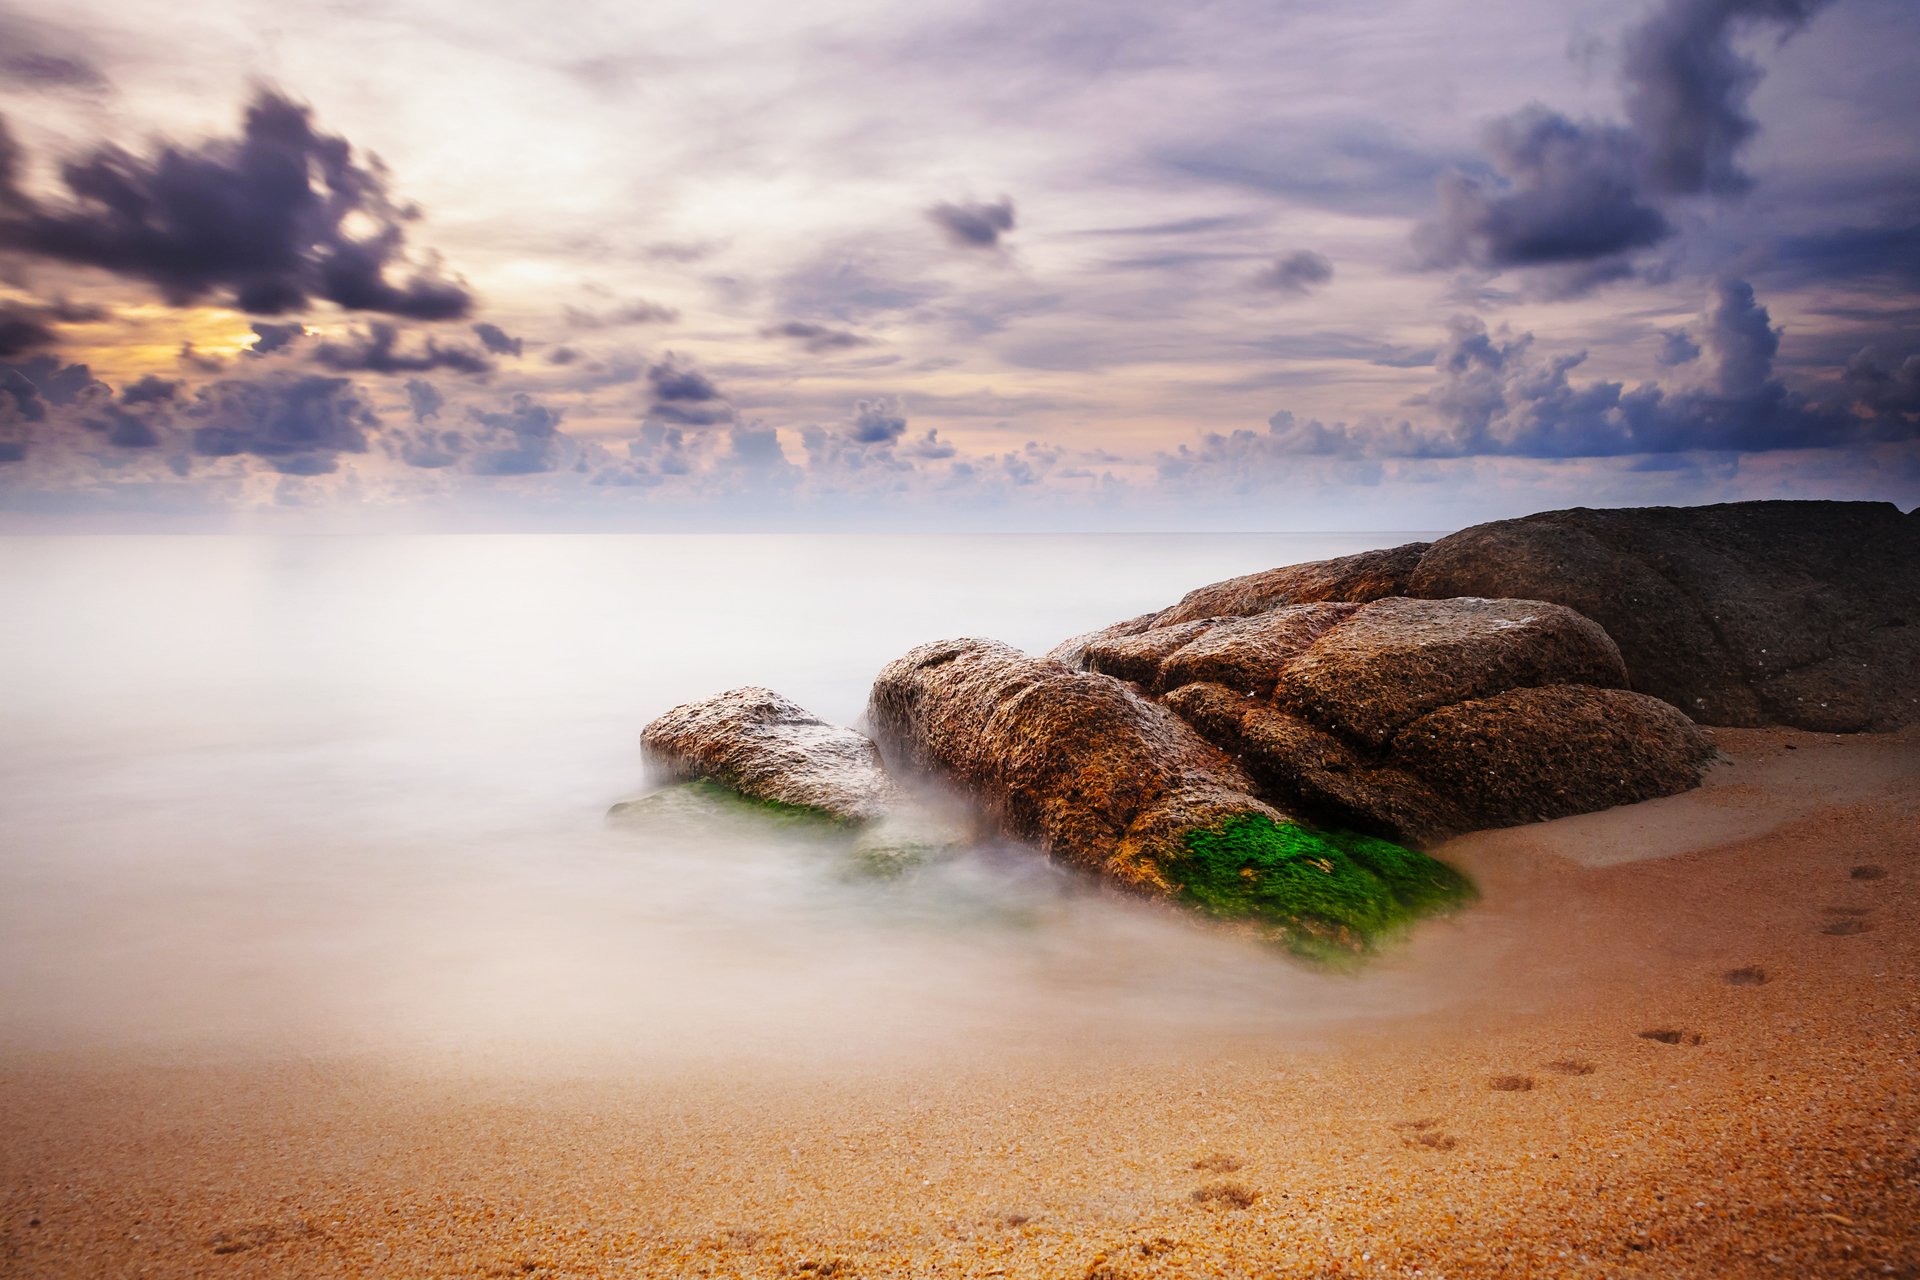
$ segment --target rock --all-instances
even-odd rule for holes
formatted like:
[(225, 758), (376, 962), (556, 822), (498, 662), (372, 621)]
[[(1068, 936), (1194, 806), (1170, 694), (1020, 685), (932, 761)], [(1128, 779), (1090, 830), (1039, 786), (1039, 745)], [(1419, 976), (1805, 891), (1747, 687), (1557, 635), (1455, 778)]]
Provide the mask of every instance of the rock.
[(1411, 772), (1367, 757), (1328, 732), (1268, 703), (1211, 683), (1193, 683), (1169, 693), (1165, 702), (1206, 738), (1231, 753), (1255, 779), (1260, 793), (1332, 822), (1423, 846), (1434, 844), (1480, 825), (1465, 809)]
[(1568, 609), (1539, 601), (1477, 599), (1421, 600), (1393, 597), (1372, 602), (1284, 605), (1251, 617), (1181, 622), (1088, 647), (1088, 660), (1097, 667), (1120, 666), (1143, 690), (1163, 692), (1165, 704), (1244, 767), (1261, 798), (1313, 817), (1423, 846), (1472, 829), (1583, 812), (1690, 788), (1713, 749), (1682, 714), (1623, 689), (1627, 677), (1618, 651), (1600, 627)]
[(1272, 691), (1280, 672), (1328, 633), (1354, 617), (1364, 606), (1348, 603), (1319, 603), (1281, 606), (1251, 617), (1224, 620), (1167, 656), (1159, 671), (1156, 687), (1166, 690), (1201, 681), (1221, 684), (1241, 692), (1262, 696)]
[(1274, 700), (1313, 721), (1374, 747), (1383, 747), (1400, 727), (1438, 707), (1514, 688), (1554, 683), (1625, 687), (1627, 675), (1616, 646), (1599, 626), (1569, 609), (1537, 601), (1473, 599), (1423, 600), (1392, 598), (1365, 605), (1320, 638), (1278, 673)]
[(1676, 793), (1697, 785), (1702, 766), (1715, 756), (1714, 747), (1685, 715), (1661, 700), (1624, 690), (1560, 685), (1542, 688), (1520, 688), (1443, 707), (1405, 726), (1395, 737), (1389, 758), (1456, 802), (1481, 826), (1504, 826), (1585, 813)]
[(1057, 660), (1032, 658), (997, 642), (969, 638), (920, 646), (884, 668), (873, 688), (867, 717), (890, 760), (930, 771), (959, 785), (1010, 835), (1038, 842), (1050, 856), (1094, 872), (1131, 891), (1178, 900), (1210, 914), (1259, 922), (1300, 950), (1322, 955), (1364, 950), (1382, 933), (1403, 925), (1417, 913), (1457, 903), (1472, 891), (1457, 873), (1425, 856), (1353, 833), (1319, 830), (1259, 799), (1246, 772), (1173, 713), (1108, 675), (1079, 672)]
[(1429, 544), (1413, 543), (1392, 548), (1269, 570), (1213, 584), (1188, 593), (1179, 603), (1158, 613), (1153, 624), (1159, 627), (1198, 619), (1259, 614), (1280, 605), (1336, 601), (1364, 602), (1407, 594), (1406, 584)]
[(1514, 596), (1558, 602), (1600, 623), (1619, 646), (1635, 690), (1658, 696), (1705, 723), (1748, 726), (1779, 724), (1824, 731), (1889, 730), (1920, 719), (1920, 519), (1889, 504), (1858, 502), (1751, 502), (1702, 507), (1556, 511), (1469, 528), (1433, 544), (1412, 574), (1407, 592), (1423, 597)]
[(844, 823), (868, 823), (902, 807), (905, 799), (886, 771), (874, 743), (854, 730), (828, 724), (773, 690), (746, 686), (671, 709), (646, 726), (641, 739), (647, 763), (669, 780), (710, 779), (755, 800), (812, 810)]

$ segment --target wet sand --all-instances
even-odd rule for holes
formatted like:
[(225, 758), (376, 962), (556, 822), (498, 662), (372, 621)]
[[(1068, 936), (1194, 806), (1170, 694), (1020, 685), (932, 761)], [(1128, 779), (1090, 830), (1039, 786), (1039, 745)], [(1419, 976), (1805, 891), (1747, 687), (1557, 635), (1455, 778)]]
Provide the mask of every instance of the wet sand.
[(1920, 1276), (1920, 733), (1849, 739), (1780, 731), (1718, 731), (1730, 758), (1700, 791), (1631, 809), (1459, 839), (1443, 852), (1478, 879), (1486, 900), (1468, 915), (1428, 927), (1382, 969), (1446, 977), (1451, 997), (1429, 1011), (1300, 1034), (984, 1036), (930, 1053), (724, 1055), (709, 1063), (572, 1058), (531, 1045), (482, 1053), (90, 1052), (0, 1048), (0, 1276), (1034, 1276)]

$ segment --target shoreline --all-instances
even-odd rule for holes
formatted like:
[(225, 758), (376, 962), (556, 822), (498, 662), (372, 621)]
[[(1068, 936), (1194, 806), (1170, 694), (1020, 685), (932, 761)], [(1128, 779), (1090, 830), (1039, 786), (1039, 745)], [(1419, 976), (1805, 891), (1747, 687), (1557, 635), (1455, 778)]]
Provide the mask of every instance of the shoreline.
[(0, 1269), (10, 1276), (606, 1275), (1171, 1277), (1201, 1274), (1908, 1275), (1920, 1273), (1920, 929), (1920, 729), (1870, 737), (1724, 728), (1709, 731), (1729, 757), (1698, 790), (1632, 807), (1457, 838), (1439, 851), (1481, 883), (1481, 905), (1425, 928), (1377, 966), (1384, 983), (1438, 983), (1458, 997), (1417, 1012), (1265, 1035), (1082, 1037), (837, 1059), (796, 1052), (653, 1070), (601, 1059), (363, 1054), (198, 1057), (190, 1051), (0, 1052)]

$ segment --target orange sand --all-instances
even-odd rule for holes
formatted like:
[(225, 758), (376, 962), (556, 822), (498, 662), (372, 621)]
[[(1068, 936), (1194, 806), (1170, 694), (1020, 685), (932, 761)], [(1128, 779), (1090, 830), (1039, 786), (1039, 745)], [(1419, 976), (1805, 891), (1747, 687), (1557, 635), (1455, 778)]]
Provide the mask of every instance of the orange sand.
[(1330, 1034), (1111, 1044), (980, 1044), (942, 1059), (724, 1061), (707, 1071), (623, 1071), (607, 1063), (233, 1056), (217, 1062), (0, 1051), (0, 1276), (37, 1276), (1032, 1276), (1920, 1276), (1920, 733), (1845, 740), (1797, 732), (1718, 732), (1732, 758), (1700, 792), (1630, 809), (1461, 839), (1444, 851), (1482, 883), (1484, 905), (1426, 931), (1387, 965), (1455, 972), (1472, 993), (1442, 1013)]

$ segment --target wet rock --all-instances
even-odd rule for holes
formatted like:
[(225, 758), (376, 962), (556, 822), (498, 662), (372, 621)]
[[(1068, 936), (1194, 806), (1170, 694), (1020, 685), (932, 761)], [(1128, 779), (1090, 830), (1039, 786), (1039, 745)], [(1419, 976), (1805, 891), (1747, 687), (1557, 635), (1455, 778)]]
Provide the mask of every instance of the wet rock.
[(1920, 718), (1920, 519), (1882, 502), (1754, 502), (1702, 507), (1556, 511), (1473, 527), (1432, 544), (1411, 576), (1407, 593), (1425, 597), (1469, 595), (1526, 597), (1560, 603), (1600, 623), (1619, 646), (1635, 689), (1662, 698), (1704, 723), (1747, 726), (1781, 724), (1822, 731), (1889, 730)]
[(641, 739), (647, 764), (667, 780), (710, 779), (752, 799), (816, 811), (840, 822), (869, 822), (902, 807), (905, 798), (887, 774), (873, 741), (851, 729), (826, 723), (771, 689), (744, 687), (673, 708), (646, 726)]
[(1355, 833), (1318, 829), (1259, 798), (1246, 771), (1171, 711), (1108, 675), (1080, 672), (1057, 660), (1032, 658), (998, 642), (970, 638), (920, 646), (884, 668), (873, 688), (867, 716), (891, 762), (932, 772), (961, 787), (1008, 833), (1134, 892), (1171, 898), (1213, 915), (1258, 921), (1301, 950), (1319, 954), (1359, 951), (1417, 914), (1456, 903), (1472, 892), (1458, 873), (1422, 855)]

